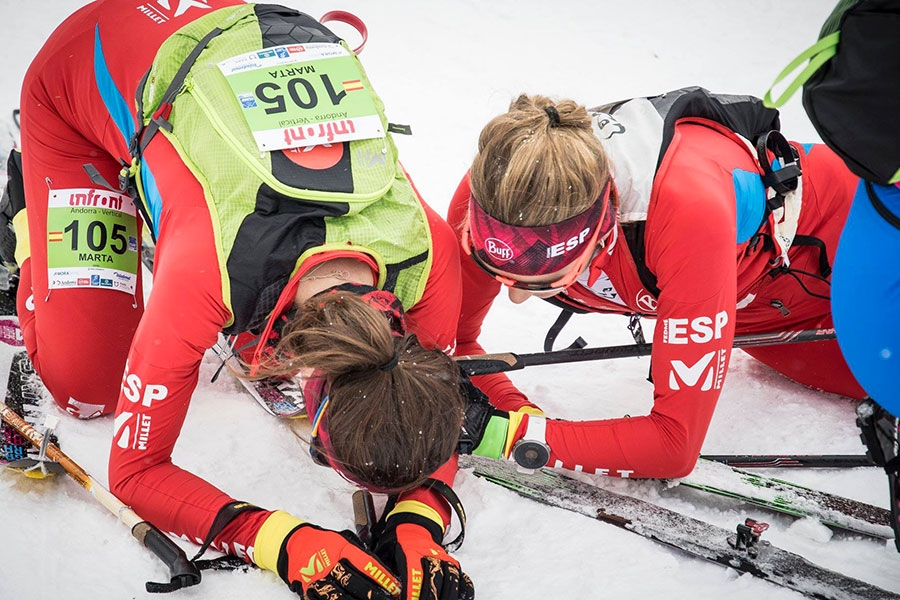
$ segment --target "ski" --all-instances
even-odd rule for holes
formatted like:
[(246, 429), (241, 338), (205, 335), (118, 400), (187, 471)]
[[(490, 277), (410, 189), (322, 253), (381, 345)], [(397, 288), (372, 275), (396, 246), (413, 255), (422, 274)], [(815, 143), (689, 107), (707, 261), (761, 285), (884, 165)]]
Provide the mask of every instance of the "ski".
[(691, 473), (686, 477), (675, 481), (680, 485), (731, 498), (778, 512), (799, 517), (811, 517), (831, 527), (876, 538), (894, 539), (889, 510), (851, 499), (808, 488), (798, 484), (745, 471), (712, 461), (700, 459)]
[(736, 468), (852, 468), (877, 466), (867, 454), (846, 455), (842, 454), (810, 455), (786, 454), (774, 455), (711, 455), (707, 454), (700, 457), (705, 459), (726, 464)]
[(724, 565), (814, 598), (830, 600), (900, 600), (900, 595), (817, 565), (800, 556), (760, 540), (760, 536), (767, 526), (749, 519), (731, 531), (665, 508), (573, 479), (557, 471), (542, 469), (529, 475), (518, 472), (514, 464), (475, 456), (463, 456), (460, 461), (461, 468), (472, 468), (475, 475), (543, 504), (566, 509), (616, 526), (694, 556)]
[[(40, 434), (45, 443), (41, 446), (37, 447), (4, 419), (0, 419), (0, 465), (19, 472), (29, 478), (42, 479), (54, 474), (64, 473), (63, 467), (56, 462), (47, 458), (47, 444), (59, 444), (58, 439), (54, 431), (59, 419), (46, 409), (44, 387), (33, 366), (25, 350), (19, 350), (13, 355), (10, 366), (4, 403), (9, 410)], [(10, 321), (6, 319), (0, 322), (0, 332)]]
[[(290, 419), (306, 417), (306, 408), (301, 386), (293, 379), (267, 379), (255, 381), (248, 380), (241, 377), (236, 377), (244, 389), (270, 414), (281, 419)], [(231, 364), (237, 368), (236, 361), (231, 359)]]
[(306, 408), (301, 384), (294, 378), (279, 379), (273, 378), (258, 380), (249, 380), (236, 374), (244, 372), (244, 367), (236, 358), (231, 345), (224, 335), (220, 334), (218, 343), (212, 348), (213, 353), (222, 361), (222, 365), (213, 378), (214, 381), (223, 367), (227, 366), (232, 373), (245, 390), (254, 398), (263, 409), (271, 415), (283, 419), (306, 417)]

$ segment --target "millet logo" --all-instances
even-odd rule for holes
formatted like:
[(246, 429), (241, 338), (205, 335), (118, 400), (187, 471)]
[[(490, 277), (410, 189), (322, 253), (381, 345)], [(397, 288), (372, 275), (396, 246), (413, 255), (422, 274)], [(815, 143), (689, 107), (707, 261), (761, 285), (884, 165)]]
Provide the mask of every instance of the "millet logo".
[(500, 263), (506, 262), (510, 260), (514, 257), (514, 252), (505, 242), (496, 238), (487, 238), (485, 241), (485, 250), (491, 258)]
[(299, 569), (300, 576), (304, 583), (310, 583), (317, 575), (325, 570), (331, 565), (331, 562), (326, 551), (324, 549), (320, 549), (319, 551), (311, 556), (307, 566)]
[(206, 2), (206, 0), (156, 0), (152, 2), (146, 2), (138, 5), (137, 9), (155, 22), (161, 24), (166, 22), (172, 18), (179, 17), (192, 7), (201, 8), (209, 10), (210, 6)]

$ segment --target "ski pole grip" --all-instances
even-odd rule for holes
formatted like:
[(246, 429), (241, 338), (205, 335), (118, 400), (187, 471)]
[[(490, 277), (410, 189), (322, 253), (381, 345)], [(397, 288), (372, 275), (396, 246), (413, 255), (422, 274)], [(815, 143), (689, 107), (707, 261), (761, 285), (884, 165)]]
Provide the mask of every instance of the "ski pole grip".
[(196, 565), (189, 560), (183, 550), (168, 537), (147, 521), (143, 521), (133, 526), (132, 535), (159, 558), (169, 569), (170, 575), (170, 583), (147, 582), (145, 587), (148, 593), (166, 593), (198, 584), (201, 580), (201, 574)]
[(466, 374), (472, 376), (510, 371), (523, 369), (526, 365), (520, 361), (518, 355), (511, 353), (498, 353), (496, 354), (472, 355), (455, 357)]

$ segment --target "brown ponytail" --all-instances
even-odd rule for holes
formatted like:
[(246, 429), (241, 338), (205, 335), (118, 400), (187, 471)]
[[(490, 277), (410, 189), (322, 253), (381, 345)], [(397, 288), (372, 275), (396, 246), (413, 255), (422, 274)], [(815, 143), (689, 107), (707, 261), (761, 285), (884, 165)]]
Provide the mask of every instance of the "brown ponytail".
[(324, 374), (330, 400), (327, 410), (327, 423), (331, 449), (317, 448), (320, 452), (330, 452), (329, 459), (361, 483), (383, 489), (414, 488), (451, 457), (457, 446), (464, 407), (459, 387), (459, 372), (453, 361), (441, 352), (425, 350), (413, 335), (394, 336), (386, 316), (349, 291), (314, 296), (301, 306), (293, 322), (287, 326), (276, 349), (277, 362), (265, 366), (264, 376), (292, 374), (301, 368), (315, 369)]
[(529, 96), (523, 94), (511, 103), (509, 111), (492, 119), (483, 129), (479, 138), (478, 152), (470, 171), (470, 183), (474, 198), (490, 215), (508, 224), (520, 226), (538, 226), (559, 222), (582, 212), (592, 205), (602, 191), (609, 174), (607, 158), (602, 145), (592, 132), (590, 115), (584, 107), (571, 100), (554, 101), (541, 95)]

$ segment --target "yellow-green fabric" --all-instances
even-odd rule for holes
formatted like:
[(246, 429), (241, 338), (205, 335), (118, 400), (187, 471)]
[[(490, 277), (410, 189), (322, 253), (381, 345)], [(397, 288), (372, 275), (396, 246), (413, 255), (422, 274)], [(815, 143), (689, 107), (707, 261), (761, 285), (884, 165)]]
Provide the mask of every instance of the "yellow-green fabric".
[[(171, 81), (197, 43), (216, 27), (224, 31), (210, 41), (185, 78), (182, 92), (174, 99), (170, 115), (171, 131), (162, 131), (204, 188), (216, 232), (226, 303), (231, 309), (229, 275), (225, 268), (243, 221), (254, 211), (260, 186), (267, 186), (280, 195), (305, 201), (328, 204), (347, 213), (337, 217), (326, 217), (325, 247), (303, 249), (295, 265), (295, 271), (306, 257), (322, 249), (355, 247), (366, 250), (379, 264), (381, 271), (379, 285), (385, 284), (388, 266), (410, 261), (413, 265), (400, 270), (392, 290), (407, 309), (420, 300), (431, 264), (431, 241), (426, 215), (397, 161), (396, 149), (390, 137), (350, 142), (353, 191), (341, 192), (287, 186), (273, 175), (271, 153), (259, 151), (239, 104), (217, 64), (226, 59), (265, 47), (254, 5), (241, 5), (217, 10), (186, 25), (163, 43), (151, 68), (143, 93), (144, 122), (148, 123)], [(380, 98), (372, 94), (386, 132), (387, 124)], [(428, 257), (417, 262), (409, 260), (423, 255)], [(375, 156), (385, 160), (363, 160)], [(365, 89), (372, 89), (366, 78)]]

